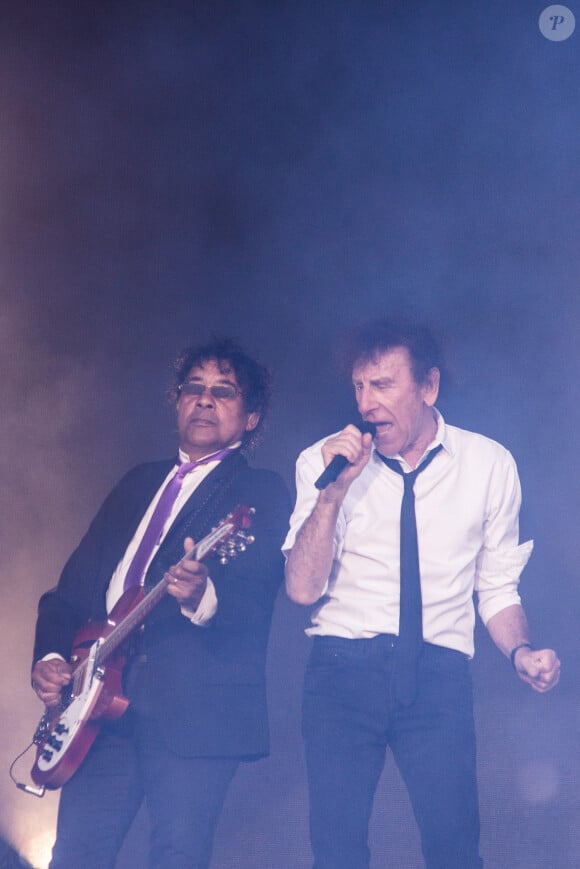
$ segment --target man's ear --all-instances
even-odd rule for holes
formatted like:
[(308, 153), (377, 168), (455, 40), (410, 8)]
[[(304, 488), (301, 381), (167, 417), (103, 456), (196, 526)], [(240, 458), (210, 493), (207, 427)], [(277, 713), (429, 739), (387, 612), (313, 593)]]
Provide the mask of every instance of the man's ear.
[(260, 420), (260, 414), (257, 412), (253, 412), (248, 415), (247, 425), (246, 423), (245, 431), (253, 431), (257, 426)]
[(438, 397), (440, 381), (440, 370), (433, 366), (428, 373), (423, 388), (423, 398), (425, 403), (430, 407), (434, 405)]

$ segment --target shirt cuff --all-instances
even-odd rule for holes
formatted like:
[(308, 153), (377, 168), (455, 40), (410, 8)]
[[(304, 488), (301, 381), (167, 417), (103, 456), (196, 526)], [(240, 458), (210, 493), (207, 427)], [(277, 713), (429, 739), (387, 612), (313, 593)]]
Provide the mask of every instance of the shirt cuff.
[(202, 627), (207, 626), (216, 613), (218, 606), (218, 601), (215, 587), (211, 579), (208, 577), (205, 591), (196, 610), (183, 606), (181, 608), (181, 613), (195, 625)]

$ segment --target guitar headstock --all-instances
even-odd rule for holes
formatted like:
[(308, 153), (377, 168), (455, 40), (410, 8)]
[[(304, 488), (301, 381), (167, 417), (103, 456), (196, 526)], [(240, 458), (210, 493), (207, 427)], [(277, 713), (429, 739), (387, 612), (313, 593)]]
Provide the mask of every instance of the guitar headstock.
[(251, 526), (252, 518), (255, 513), (255, 508), (244, 505), (238, 505), (233, 512), (227, 516), (225, 521), (232, 525), (232, 531), (229, 536), (218, 545), (216, 549), (216, 553), (219, 558), (220, 564), (225, 565), (240, 552), (244, 552), (248, 545), (252, 544), (255, 538), (247, 532)]
[(242, 552), (254, 541), (254, 537), (248, 533), (256, 509), (245, 505), (239, 505), (224, 518), (197, 546), (204, 551), (196, 553), (199, 560), (211, 552), (215, 552), (221, 564), (227, 564), (231, 558), (235, 557), (238, 552)]

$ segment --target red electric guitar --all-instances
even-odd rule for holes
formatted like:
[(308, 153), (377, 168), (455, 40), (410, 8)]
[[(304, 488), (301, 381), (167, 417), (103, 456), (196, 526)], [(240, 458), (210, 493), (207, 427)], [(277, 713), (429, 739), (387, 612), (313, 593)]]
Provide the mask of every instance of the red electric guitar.
[[(87, 624), (75, 635), (71, 660), (74, 667), (70, 690), (60, 706), (46, 709), (37, 728), (33, 740), (37, 747), (37, 756), (30, 774), (35, 783), (46, 789), (57, 789), (70, 779), (87, 754), (99, 731), (102, 722), (119, 718), (127, 709), (129, 702), (122, 692), (122, 675), (126, 660), (128, 636), (138, 627), (165, 596), (169, 582), (164, 578), (145, 595), (139, 586), (128, 589), (119, 600), (105, 622)], [(188, 558), (199, 561), (215, 550), (222, 564), (239, 552), (255, 539), (247, 534), (254, 509), (241, 504), (198, 543)]]

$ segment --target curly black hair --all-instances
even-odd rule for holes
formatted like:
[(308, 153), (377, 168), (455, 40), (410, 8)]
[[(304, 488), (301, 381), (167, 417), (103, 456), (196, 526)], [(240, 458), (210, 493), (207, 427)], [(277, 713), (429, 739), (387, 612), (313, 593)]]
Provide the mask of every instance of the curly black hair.
[(247, 413), (259, 413), (259, 422), (255, 429), (244, 433), (242, 444), (245, 449), (256, 446), (259, 441), (264, 422), (271, 401), (272, 380), (271, 371), (245, 353), (238, 343), (228, 338), (215, 338), (205, 344), (190, 346), (180, 353), (174, 363), (174, 382), (170, 392), (170, 400), (175, 404), (179, 397), (179, 388), (194, 367), (203, 367), (207, 362), (214, 361), (222, 374), (233, 372), (243, 397), (244, 408)]

